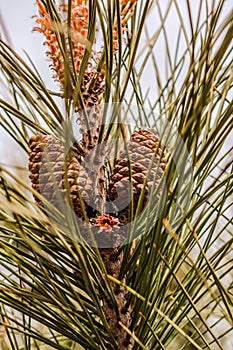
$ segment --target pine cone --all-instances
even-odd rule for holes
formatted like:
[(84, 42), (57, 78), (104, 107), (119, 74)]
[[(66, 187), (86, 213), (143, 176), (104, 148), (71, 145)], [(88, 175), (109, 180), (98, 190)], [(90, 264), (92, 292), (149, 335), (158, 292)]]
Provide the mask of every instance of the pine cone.
[[(110, 201), (115, 201), (114, 203), (117, 208), (120, 222), (128, 222), (129, 216), (129, 206), (132, 199), (133, 201), (133, 215), (135, 215), (141, 192), (142, 192), (144, 186), (143, 203), (142, 201), (141, 211), (145, 207), (150, 195), (150, 191), (155, 190), (156, 184), (159, 183), (166, 166), (166, 161), (164, 157), (164, 151), (157, 134), (155, 130), (150, 128), (143, 128), (133, 133), (130, 139), (126, 144), (125, 150), (120, 152), (120, 157), (117, 159), (116, 164), (110, 177), (110, 181), (108, 193)], [(159, 197), (159, 194), (154, 198), (153, 203), (155, 204)]]
[[(79, 119), (81, 126), (80, 131), (82, 135), (82, 146), (86, 155), (90, 149), (94, 148), (97, 144), (99, 136), (101, 117), (102, 117), (100, 105), (103, 94), (104, 88), (104, 75), (101, 73), (89, 72), (84, 75), (82, 87), (81, 86), (82, 95), (85, 106), (85, 112), (78, 108), (79, 115)], [(88, 123), (86, 117), (88, 117)], [(84, 112), (86, 115), (85, 117)]]
[(80, 173), (86, 178), (88, 179), (87, 184), (88, 190), (84, 190), (84, 195), (88, 203), (92, 205), (96, 212), (102, 213), (106, 196), (105, 173), (105, 157), (104, 144), (98, 145), (102, 115), (102, 109), (100, 105), (104, 89), (104, 74), (92, 71), (84, 74), (83, 83), (81, 88), (83, 100), (85, 105), (85, 111), (81, 110), (80, 106), (76, 107), (79, 114), (78, 119), (81, 125), (80, 131), (82, 135), (81, 143), (85, 158), (84, 157), (83, 167)]
[[(58, 140), (54, 137), (49, 135), (35, 135), (30, 138), (29, 143), (30, 147), (29, 158), (29, 165), (30, 177), (32, 184), (32, 188), (42, 195), (52, 204), (58, 208), (61, 208), (61, 202), (65, 198), (59, 195), (67, 194), (67, 184), (69, 188), (68, 192), (75, 212), (79, 216), (83, 216), (83, 208), (86, 208), (85, 202), (80, 198), (80, 193), (78, 180), (80, 184), (85, 184), (86, 179), (80, 178), (78, 179), (80, 168), (79, 156), (77, 155), (75, 147), (71, 147), (67, 154), (65, 152), (65, 146)], [(35, 195), (35, 199), (39, 205), (43, 206), (43, 204)]]

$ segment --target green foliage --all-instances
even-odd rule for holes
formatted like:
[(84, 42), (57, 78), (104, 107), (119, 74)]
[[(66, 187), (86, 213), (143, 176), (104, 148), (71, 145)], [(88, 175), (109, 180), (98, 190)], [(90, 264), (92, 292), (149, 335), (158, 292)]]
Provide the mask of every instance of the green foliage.
[[(138, 1), (135, 12), (128, 24), (130, 33), (125, 44), (119, 33), (119, 50), (115, 55), (112, 48), (112, 15), (115, 11), (119, 18), (118, 1), (89, 1), (92, 21), (89, 38), (93, 43), (94, 19), (98, 18), (104, 40), (103, 58), (106, 62), (106, 84), (105, 103), (124, 102), (128, 107), (133, 102), (137, 111), (132, 117), (134, 125), (161, 125), (161, 130), (165, 130), (163, 143), (169, 145), (173, 134), (178, 134), (183, 143), (176, 141), (168, 154), (168, 164), (165, 175), (168, 189), (166, 196), (160, 199), (161, 213), (153, 224), (147, 227), (147, 219), (150, 213), (145, 210), (140, 222), (145, 233), (139, 237), (134, 252), (130, 254), (131, 244), (125, 245), (123, 267), (129, 277), (129, 284), (123, 286), (130, 292), (135, 311), (131, 328), (126, 331), (135, 338), (134, 349), (170, 349), (179, 344), (179, 349), (225, 349), (224, 341), (233, 329), (232, 307), (233, 301), (232, 266), (233, 259), (232, 252), (233, 241), (232, 232), (231, 203), (233, 187), (232, 164), (232, 148), (228, 146), (233, 122), (233, 106), (232, 102), (233, 70), (232, 62), (233, 12), (229, 10), (226, 18), (222, 17), (223, 7), (231, 5), (226, 1), (200, 1), (197, 19), (192, 15), (191, 2), (187, 1), (184, 7), (190, 20), (188, 25), (184, 23), (181, 2), (174, 0), (168, 1), (164, 14), (160, 1)], [(75, 241), (76, 225), (61, 213), (55, 211), (55, 220), (51, 220), (33, 201), (30, 186), (12, 170), (0, 165), (0, 348), (16, 350), (30, 349), (91, 350), (104, 349), (111, 338), (110, 330), (102, 310), (99, 296), (104, 288), (114, 301), (109, 280), (122, 283), (107, 275), (98, 251)], [(53, 134), (65, 119), (58, 105), (59, 92), (49, 91), (34, 67), (26, 62), (1, 38), (1, 78), (7, 86), (12, 97), (11, 102), (0, 98), (1, 114), (1, 126), (21, 147), (23, 152), (28, 152), (28, 137), (35, 132)], [(172, 46), (166, 22), (170, 12), (175, 13), (180, 23), (180, 28)], [(149, 64), (152, 93), (148, 93), (142, 82)], [(72, 107), (67, 93), (62, 101), (66, 110), (66, 117), (72, 116)], [(165, 49), (165, 63), (162, 67), (157, 52), (161, 39)], [(60, 21), (51, 0), (44, 0), (56, 20)], [(153, 32), (148, 20), (156, 15), (160, 20)], [(80, 83), (77, 76), (72, 76), (79, 97)], [(88, 57), (88, 49), (82, 63), (84, 68)], [(203, 21), (200, 16), (201, 10), (206, 14)], [(181, 42), (185, 43), (185, 49), (181, 50)]]

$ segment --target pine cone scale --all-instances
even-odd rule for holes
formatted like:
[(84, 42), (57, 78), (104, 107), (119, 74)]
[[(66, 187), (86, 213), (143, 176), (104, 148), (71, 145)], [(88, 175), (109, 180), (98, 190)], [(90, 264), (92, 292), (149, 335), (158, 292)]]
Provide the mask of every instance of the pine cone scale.
[(120, 156), (117, 160), (110, 179), (109, 188), (109, 197), (113, 202), (115, 199), (120, 211), (118, 212), (119, 218), (124, 218), (124, 220), (128, 217), (129, 211), (129, 203), (123, 210), (120, 206), (128, 202), (130, 191), (130, 183), (133, 189), (133, 194), (132, 194), (134, 213), (136, 212), (138, 202), (142, 190), (144, 190), (143, 208), (148, 200), (150, 190), (158, 184), (162, 176), (166, 166), (166, 161), (164, 155), (164, 151), (157, 134), (154, 129), (145, 128), (134, 132), (131, 137), (130, 141), (125, 145), (126, 150), (120, 152)]

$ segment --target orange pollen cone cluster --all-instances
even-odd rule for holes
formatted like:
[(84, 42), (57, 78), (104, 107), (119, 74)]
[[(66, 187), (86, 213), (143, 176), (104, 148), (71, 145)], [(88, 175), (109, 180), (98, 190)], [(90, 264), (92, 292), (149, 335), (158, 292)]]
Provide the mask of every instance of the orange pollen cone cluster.
[[(35, 20), (38, 26), (34, 27), (34, 31), (38, 31), (44, 35), (46, 39), (44, 43), (48, 48), (47, 55), (51, 62), (51, 68), (55, 73), (54, 78), (59, 81), (63, 89), (64, 81), (65, 69), (64, 56), (61, 49), (60, 34), (64, 35), (66, 40), (71, 42), (70, 52), (68, 52), (69, 63), (71, 72), (75, 69), (78, 73), (85, 50), (88, 30), (89, 15), (88, 10), (87, 1), (81, 1), (73, 0), (71, 8), (71, 19), (69, 29), (65, 18), (61, 24), (53, 21), (49, 13), (41, 0), (37, 0), (37, 3), (39, 11), (39, 17)], [(61, 6), (57, 8), (58, 14), (60, 14), (62, 18), (67, 17), (67, 6)], [(74, 68), (72, 63), (72, 61), (69, 57), (73, 56)]]
[[(65, 73), (68, 64), (71, 74), (78, 74), (87, 44), (89, 17), (89, 0), (71, 0), (71, 12), (69, 16), (68, 15), (68, 5), (63, 3), (62, 5), (56, 7), (57, 14), (61, 17), (59, 21), (54, 20), (49, 11), (41, 0), (36, 0), (39, 11), (39, 15), (36, 20), (37, 26), (33, 29), (43, 34), (46, 39), (44, 43), (48, 48), (47, 55), (51, 62), (51, 69), (55, 72), (54, 76), (55, 80), (59, 81), (63, 91), (64, 87)], [(137, 0), (120, 0), (120, 27), (118, 22), (118, 18), (115, 18), (113, 25), (113, 51), (117, 53), (119, 46), (119, 27), (123, 36), (126, 32), (128, 37), (130, 37), (130, 32), (127, 25), (128, 21), (133, 15)], [(101, 52), (99, 52), (96, 58), (96, 53), (92, 52), (87, 68), (87, 72), (89, 72), (94, 62), (95, 66), (101, 56)], [(67, 45), (66, 50), (61, 49), (64, 44), (64, 38), (69, 45)], [(67, 22), (68, 16), (70, 19), (69, 24)], [(67, 57), (64, 57), (65, 50)], [(123, 41), (125, 41), (126, 37), (123, 37)]]

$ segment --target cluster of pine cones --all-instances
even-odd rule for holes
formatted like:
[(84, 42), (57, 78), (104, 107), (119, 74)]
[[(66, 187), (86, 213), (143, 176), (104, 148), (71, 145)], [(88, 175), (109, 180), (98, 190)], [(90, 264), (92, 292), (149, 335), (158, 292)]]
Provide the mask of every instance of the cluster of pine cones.
[[(29, 141), (30, 148), (29, 161), (30, 178), (32, 183), (32, 188), (42, 195), (47, 200), (57, 208), (60, 208), (58, 200), (60, 192), (61, 200), (68, 194), (75, 213), (78, 217), (91, 219), (91, 222), (96, 219), (105, 229), (112, 228), (117, 223), (123, 225), (129, 221), (129, 209), (131, 205), (131, 219), (147, 205), (151, 191), (156, 192), (156, 186), (159, 182), (161, 178), (166, 165), (164, 155), (164, 151), (157, 134), (155, 130), (150, 128), (143, 128), (134, 132), (116, 161), (110, 179), (107, 184), (104, 172), (97, 172), (91, 176), (87, 169), (87, 162), (82, 163), (82, 158), (77, 148), (73, 146), (66, 152), (63, 143), (51, 135), (36, 135), (31, 137)], [(113, 204), (113, 217), (104, 212), (104, 204), (99, 211), (91, 206), (98, 198), (105, 196), (107, 198), (101, 198), (101, 202), (111, 201)], [(42, 201), (35, 196), (35, 200), (43, 207)], [(95, 159), (92, 159), (92, 168), (95, 169)], [(155, 195), (154, 203), (156, 201), (159, 194)], [(137, 208), (140, 201), (141, 208)]]

